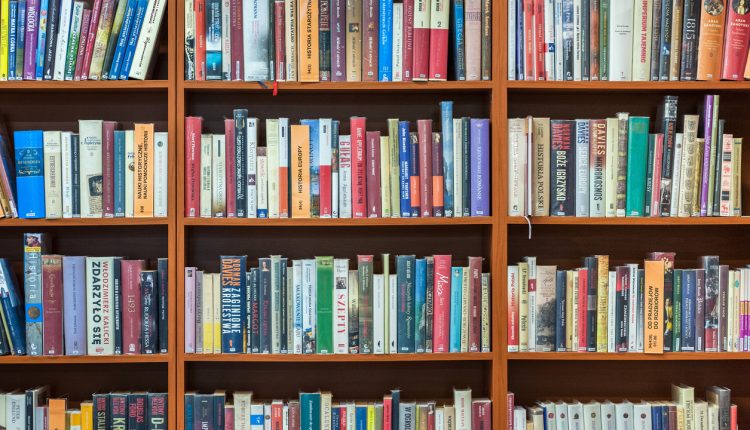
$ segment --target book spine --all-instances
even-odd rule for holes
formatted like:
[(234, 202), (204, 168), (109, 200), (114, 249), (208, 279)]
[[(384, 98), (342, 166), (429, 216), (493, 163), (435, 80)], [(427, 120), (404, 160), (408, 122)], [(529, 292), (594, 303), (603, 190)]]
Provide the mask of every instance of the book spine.
[(358, 255), (358, 280), (359, 326), (358, 336), (359, 340), (359, 353), (364, 354), (368, 354), (373, 353), (373, 274), (373, 255)]
[(65, 350), (65, 355), (86, 355), (85, 304), (85, 257), (74, 257), (64, 256), (62, 261), (63, 279), (63, 301), (64, 305), (63, 318)]
[(711, 164), (712, 146), (716, 147), (713, 138), (713, 132), (714, 114), (713, 109), (715, 96), (706, 94), (704, 106), (704, 135), (705, 142), (702, 157), (702, 164), (700, 190), (700, 216), (708, 216), (708, 203), (710, 190), (711, 178), (712, 173), (710, 168)]
[(362, 47), (362, 81), (378, 81), (378, 58), (379, 36), (378, 32), (379, 26), (379, 0), (363, 0), (362, 9), (363, 32)]
[(154, 124), (141, 124), (134, 124), (135, 131), (134, 132), (135, 156), (134, 189), (134, 217), (154, 217), (154, 202), (153, 198), (154, 190)]
[(400, 121), (398, 125), (399, 157), (399, 186), (400, 208), (400, 217), (411, 217), (410, 178), (410, 146), (409, 125), (409, 121)]
[[(609, 80), (614, 81), (627, 81), (631, 80), (632, 74), (632, 65), (633, 19), (634, 15), (633, 4), (629, 2), (623, 2), (611, 1), (609, 5), (610, 7), (610, 23), (608, 36), (610, 45), (609, 68)], [(613, 55), (616, 51), (619, 55)]]
[(433, 131), (431, 142), (431, 149), (432, 153), (431, 158), (432, 164), (431, 168), (432, 192), (432, 216), (441, 217), (443, 216), (445, 207), (444, 204), (444, 181), (443, 183), (444, 172), (442, 158), (443, 149), (442, 148), (442, 134)]
[(413, 132), (408, 134), (410, 139), (409, 146), (409, 177), (411, 217), (419, 217), (420, 215), (421, 200), (420, 179), (420, 158), (418, 133)]
[(666, 96), (664, 102), (661, 128), (663, 135), (663, 142), (661, 163), (661, 175), (660, 190), (653, 190), (660, 196), (658, 200), (660, 209), (654, 208), (656, 212), (661, 212), (661, 216), (669, 216), (671, 211), (672, 201), (673, 197), (671, 192), (674, 173), (675, 155), (675, 145), (677, 122), (677, 97), (671, 96)]
[(43, 279), (42, 274), (42, 253), (46, 250), (45, 243), (46, 238), (44, 234), (36, 233), (26, 233), (24, 239), (24, 283), (26, 315), (26, 343), (25, 347), (29, 355), (43, 355), (43, 306), (42, 283)]
[(705, 4), (701, 1), (700, 24), (698, 46), (697, 71), (696, 80), (719, 80), (721, 76), (722, 56), (724, 37), (726, 11), (726, 7), (720, 7), (709, 2)]
[(440, 81), (447, 80), (449, 41), (449, 28), (450, 2), (445, 0), (432, 0), (430, 14), (429, 47), (429, 61), (428, 76), (429, 80)]
[(168, 269), (168, 258), (159, 258), (157, 261), (157, 273), (158, 289), (157, 293), (158, 303), (158, 319), (157, 323), (158, 329), (158, 347), (159, 353), (167, 353), (169, 342), (169, 309), (168, 296), (169, 292)]
[(157, 325), (158, 301), (158, 295), (157, 276), (156, 271), (150, 270), (145, 270), (140, 272), (140, 291), (142, 308), (141, 309), (142, 313), (141, 318), (142, 323), (141, 328), (141, 332), (142, 351), (146, 354), (155, 354), (158, 350), (158, 329)]
[(489, 159), (490, 123), (489, 119), (478, 119), (472, 118), (470, 121), (470, 141), (471, 165), (470, 169), (471, 173), (471, 216), (490, 216)]
[(316, 82), (320, 81), (320, 60), (318, 55), (319, 51), (319, 8), (317, 2), (313, 0), (299, 0), (299, 24), (298, 28), (300, 40), (299, 55), (298, 59), (299, 63), (299, 82)]
[[(123, 30), (123, 24), (128, 5), (128, 1), (121, 1), (116, 3), (116, 9), (115, 9), (112, 23), (111, 32), (108, 38), (102, 66), (102, 79), (110, 79), (110, 73), (112, 69), (112, 66), (120, 37), (120, 34)], [(130, 31), (128, 27), (125, 31)]]
[(237, 171), (237, 161), (245, 158), (240, 159), (236, 154), (237, 149), (235, 131), (235, 123), (234, 119), (224, 119), (224, 126), (225, 156), (224, 182), (226, 189), (226, 217), (235, 218), (237, 214), (238, 207), (236, 194), (240, 187), (237, 184), (237, 179), (239, 175)]
[(39, 26), (39, 4), (37, 0), (28, 0), (26, 4), (26, 17), (24, 58), (23, 73), (23, 80), (35, 80), (35, 75), (36, 46), (37, 44), (37, 30)]
[(748, 51), (748, 45), (750, 42), (750, 29), (746, 18), (747, 6), (736, 6), (743, 8), (742, 13), (733, 5), (728, 8), (726, 20), (726, 31), (723, 50), (722, 72), (721, 79), (726, 80), (740, 80), (744, 79), (744, 71), (747, 63)]
[(61, 132), (43, 132), (44, 168), (44, 190), (45, 210), (46, 218), (53, 219), (62, 217), (62, 187), (61, 180), (62, 176), (61, 167)]
[(221, 279), (220, 283), (221, 293), (221, 301), (222, 353), (243, 353), (243, 344), (244, 314), (245, 308), (242, 304), (246, 293), (246, 256), (233, 257), (221, 256)]
[(432, 157), (433, 153), (432, 148), (432, 120), (417, 120), (418, 129), (419, 149), (419, 179), (420, 209), (419, 216), (426, 217), (432, 216), (433, 212), (433, 195), (432, 166), (433, 168)]
[(92, 54), (91, 63), (88, 75), (89, 79), (99, 80), (102, 76), (102, 71), (104, 63), (104, 59), (111, 31), (116, 3), (114, 0), (103, 0), (101, 8), (101, 12), (96, 30), (96, 34), (92, 48)]
[(46, 255), (42, 257), (42, 280), (44, 320), (43, 329), (43, 355), (63, 355), (63, 299), (62, 257), (58, 255)]
[(146, 411), (146, 421), (148, 425), (147, 427), (154, 430), (167, 428), (168, 412), (167, 406), (168, 398), (168, 393), (148, 393), (148, 405)]
[(115, 185), (114, 164), (115, 160), (114, 147), (114, 135), (116, 123), (111, 121), (104, 121), (102, 131), (102, 205), (102, 215), (105, 217), (114, 217), (114, 191)]
[(332, 168), (331, 164), (332, 160), (332, 143), (333, 131), (332, 129), (333, 123), (331, 119), (320, 119), (319, 148), (319, 216), (322, 218), (331, 218), (332, 214)]
[(274, 37), (273, 41), (274, 43), (274, 76), (277, 81), (285, 81), (287, 77), (286, 50), (286, 22), (285, 18), (286, 14), (285, 9), (286, 6), (284, 0), (276, 0), (274, 3), (273, 17)]
[(125, 172), (126, 168), (125, 151), (125, 131), (113, 131), (113, 175), (114, 179), (113, 192), (113, 217), (125, 217)]
[(414, 56), (415, 40), (414, 35), (415, 13), (415, 0), (403, 0), (403, 9), (404, 13), (402, 33), (403, 43), (402, 59), (403, 77), (403, 81), (412, 81), (414, 76)]
[[(60, 22), (60, 0), (51, 0), (48, 7), (48, 15), (46, 33), (47, 35), (45, 45), (42, 46), (43, 50), (43, 71), (42, 75), (44, 80), (49, 80), (53, 79), (53, 73), (55, 65), (55, 49), (57, 45), (58, 29)], [(3, 14), (8, 17), (8, 11), (7, 7), (3, 7)], [(7, 25), (3, 31), (3, 35), (7, 34)], [(0, 45), (0, 50), (7, 53), (7, 49), (3, 49)], [(7, 61), (1, 63), (7, 65)], [(0, 66), (0, 72), (2, 72), (2, 66)], [(8, 20), (3, 21), (7, 23)]]
[(673, 28), (672, 29), (673, 8), (673, 4), (672, 0), (662, 0), (661, 17), (661, 26), (659, 46), (660, 46), (659, 54), (659, 80), (669, 80), (670, 62), (671, 62), (672, 48), (671, 44)]
[(453, 102), (441, 102), (441, 131), (443, 184), (443, 196), (444, 212), (446, 217), (450, 217), (454, 216), (454, 153), (453, 106)]
[(140, 289), (141, 271), (145, 269), (145, 262), (142, 260), (123, 260), (121, 264), (122, 325), (122, 332), (123, 354), (142, 354), (142, 333), (141, 329), (142, 321), (142, 297)]
[(358, 218), (366, 217), (367, 209), (366, 178), (366, 153), (365, 149), (366, 131), (366, 119), (361, 117), (352, 118), (350, 127), (351, 133), (352, 161), (352, 168), (351, 172), (352, 182), (352, 209), (353, 217)]
[(377, 26), (379, 30), (378, 45), (377, 80), (384, 82), (388, 82), (393, 80), (393, 70), (394, 22), (394, 4), (393, 0), (379, 0), (378, 22)]
[(606, 213), (605, 197), (606, 189), (605, 185), (607, 172), (606, 171), (607, 145), (607, 127), (606, 120), (591, 120), (590, 125), (590, 136), (589, 167), (591, 174), (589, 197), (590, 215), (593, 217), (604, 217)]
[(680, 70), (680, 80), (695, 80), (697, 76), (698, 34), (700, 29), (701, 3), (699, 0), (685, 0), (683, 9), (682, 30), (682, 34)]
[(333, 274), (333, 257), (316, 257), (315, 265), (316, 269), (316, 278), (315, 283), (316, 293), (315, 306), (317, 309), (316, 320), (316, 335), (315, 352), (319, 354), (330, 354), (334, 353), (333, 329), (333, 297), (334, 293)]
[[(466, 54), (465, 47), (465, 19), (464, 15), (465, 5), (465, 0), (455, 0), (452, 4), (452, 25), (454, 61), (454, 78), (459, 81), (466, 79), (466, 69), (465, 58)], [(516, 79), (515, 64), (515, 43), (516, 34), (513, 27), (508, 26), (508, 52), (509, 56), (508, 65), (509, 72), (508, 79)], [(515, 20), (515, 1), (510, 1), (508, 5), (509, 7), (509, 23), (511, 19)]]
[(575, 123), (572, 121), (563, 121), (553, 120), (551, 123), (551, 139), (552, 157), (550, 183), (552, 186), (551, 192), (553, 199), (551, 203), (550, 214), (554, 216), (562, 216), (575, 214), (574, 203), (574, 197), (572, 193), (574, 180), (570, 174), (572, 171), (572, 165), (575, 165), (575, 157), (576, 153), (573, 149), (573, 137), (575, 130)]
[(320, 81), (331, 81), (331, 74), (332, 70), (331, 57), (332, 46), (331, 41), (331, 25), (330, 0), (318, 0), (319, 14), (318, 18), (319, 46), (319, 59)]
[(346, 37), (347, 33), (346, 22), (346, 0), (330, 0), (330, 7), (331, 47), (331, 81), (336, 82), (342, 82), (346, 81)]
[[(138, 79), (145, 79), (145, 74), (148, 68), (144, 66), (144, 61), (149, 60), (143, 55), (147, 52), (151, 52), (156, 41), (156, 34), (165, 6), (165, 2), (161, 1), (149, 2), (146, 0), (138, 0), (132, 30), (129, 36), (127, 47), (119, 75), (119, 80), (125, 80), (130, 77)], [(202, 45), (198, 46), (204, 54), (202, 58), (203, 68), (202, 75), (205, 79), (206, 74), (205, 65), (205, 36), (204, 34)], [(202, 5), (203, 10), (205, 10), (205, 1)], [(202, 16), (205, 20), (205, 11)]]
[(199, 117), (188, 117), (185, 121), (185, 125), (186, 129), (185, 134), (186, 137), (185, 142), (185, 176), (186, 180), (185, 189), (185, 217), (195, 217), (199, 216), (200, 210), (200, 193), (201, 135), (202, 119)]
[(46, 51), (45, 50), (47, 38), (47, 32), (49, 9), (49, 0), (41, 0), (39, 5), (38, 18), (37, 38), (36, 45), (35, 62), (34, 75), (36, 80), (43, 80), (45, 63), (44, 65)]
[(114, 351), (114, 300), (113, 287), (114, 259), (110, 257), (86, 257), (86, 266), (87, 328), (88, 355), (112, 355)]
[(590, 135), (589, 120), (576, 120), (576, 151), (575, 160), (576, 158), (575, 185), (576, 190), (575, 199), (575, 215), (579, 217), (589, 217), (589, 154), (590, 146), (589, 141)]
[(417, 81), (427, 81), (429, 77), (430, 32), (431, 12), (429, 0), (413, 0), (414, 7), (413, 30), (413, 75), (412, 80)]

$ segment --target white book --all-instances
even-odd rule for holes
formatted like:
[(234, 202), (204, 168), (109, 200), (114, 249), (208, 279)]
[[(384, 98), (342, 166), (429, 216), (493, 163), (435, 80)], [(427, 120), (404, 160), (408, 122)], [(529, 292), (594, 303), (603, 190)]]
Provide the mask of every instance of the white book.
[(702, 164), (702, 149), (697, 140), (697, 136), (700, 117), (697, 115), (685, 115), (683, 121), (683, 156), (681, 162), (681, 174), (679, 190), (678, 216), (683, 217), (687, 217), (691, 216), (694, 199), (698, 198), (694, 193), (695, 180), (694, 169), (700, 169)]
[(563, 7), (563, 0), (554, 0), (554, 14), (555, 20), (554, 24), (555, 38), (555, 74), (554, 78), (559, 81), (564, 79), (563, 50), (563, 15), (562, 11)]
[(629, 401), (625, 400), (625, 401), (615, 404), (616, 426), (618, 430), (633, 430), (634, 420), (634, 411), (633, 404)]
[(629, 285), (630, 283), (628, 302), (628, 352), (638, 352), (638, 309), (638, 264), (627, 264), (629, 271)]
[(633, 430), (652, 430), (651, 409), (651, 404), (647, 402), (641, 402), (633, 405)]
[(612, 353), (617, 352), (615, 339), (617, 330), (616, 323), (616, 300), (617, 302), (616, 284), (617, 280), (616, 271), (609, 271), (608, 298), (607, 306), (608, 304), (607, 346), (607, 352)]
[(311, 259), (306, 259), (302, 261), (302, 316), (303, 342), (302, 349), (304, 354), (314, 354), (316, 349), (315, 347), (316, 329), (316, 299), (317, 295), (316, 284), (316, 267), (315, 260)]
[[(514, 420), (514, 429), (526, 429), (526, 409), (521, 406), (514, 406), (514, 414), (513, 416)], [(566, 426), (565, 430), (568, 430)]]
[(675, 137), (673, 165), (673, 174), (671, 188), (670, 217), (677, 217), (679, 202), (679, 195), (680, 191), (679, 188), (682, 172), (682, 159), (684, 155), (683, 145), (684, 143), (684, 133), (676, 133)]
[(507, 5), (508, 9), (507, 22), (507, 59), (508, 71), (507, 80), (515, 80), (517, 72), (516, 67), (516, 46), (517, 42), (516, 25), (516, 1), (510, 1)]
[(378, 354), (385, 354), (385, 327), (387, 322), (385, 317), (386, 305), (385, 280), (383, 274), (373, 274), (373, 353)]
[(282, 413), (282, 429), (288, 429), (289, 427), (289, 407), (287, 403), (286, 402), (283, 406)]
[(606, 401), (601, 402), (600, 407), (601, 426), (602, 430), (617, 430), (616, 421), (615, 404), (608, 400), (604, 400)]
[(45, 201), (46, 218), (51, 219), (62, 218), (62, 171), (61, 160), (62, 156), (61, 149), (61, 135), (60, 131), (44, 131), (43, 136), (44, 170), (43, 168), (45, 189), (44, 191)]
[(393, 3), (393, 31), (392, 76), (392, 82), (399, 82), (403, 81), (403, 49), (404, 45), (403, 30), (403, 26), (404, 12), (403, 3)]
[(294, 354), (302, 354), (303, 350), (303, 326), (302, 322), (303, 282), (302, 270), (303, 260), (293, 260), (292, 269), (292, 285), (293, 293), (291, 297), (294, 303), (293, 322), (292, 328), (293, 336), (292, 350)]
[(650, 81), (651, 49), (651, 39), (652, 31), (653, 11), (652, 0), (635, 0), (633, 14), (632, 39), (632, 46), (634, 51), (632, 54), (632, 81)]
[(508, 216), (521, 216), (525, 215), (526, 199), (526, 183), (527, 179), (526, 158), (528, 150), (527, 139), (527, 121), (523, 118), (514, 118), (508, 120), (508, 126), (509, 134), (508, 139), (509, 145), (508, 170), (509, 174), (508, 185)]
[(79, 142), (80, 148), (79, 152), (80, 160), (80, 184), (81, 218), (98, 218), (102, 217), (102, 193), (103, 189), (102, 166), (102, 120), (79, 120)]
[(583, 28), (582, 17), (582, 0), (573, 0), (573, 72), (574, 80), (578, 81), (582, 80), (582, 55), (583, 49), (582, 45), (583, 41), (583, 32), (588, 30)]
[(457, 430), (472, 430), (472, 393), (471, 389), (454, 389), (455, 424), (454, 429)]
[(6, 430), (26, 430), (26, 420), (25, 393), (20, 393), (15, 392), (6, 394)]
[(213, 353), (214, 337), (213, 323), (214, 317), (213, 313), (214, 307), (214, 277), (212, 274), (204, 273), (202, 281), (201, 298), (201, 321), (203, 322), (202, 333), (202, 353), (207, 354)]
[(398, 289), (397, 274), (390, 274), (388, 281), (388, 294), (389, 298), (388, 302), (389, 310), (389, 322), (388, 320), (389, 327), (388, 352), (394, 355), (398, 351), (397, 347), (398, 341), (397, 342), (398, 332)]
[(168, 151), (169, 141), (167, 132), (156, 132), (154, 135), (154, 189), (154, 217), (166, 217), (168, 212), (168, 198), (169, 174), (168, 159), (169, 155)]
[(258, 118), (247, 118), (247, 147), (246, 154), (247, 176), (247, 218), (257, 218), (257, 158), (258, 136)]
[(356, 421), (356, 407), (354, 402), (347, 402), (346, 405), (346, 417), (347, 423), (355, 423)]
[(269, 37), (274, 37), (270, 34), (269, 5), (270, 1), (258, 0), (248, 0), (243, 2), (243, 20), (244, 32), (243, 30), (244, 78), (245, 81), (264, 81), (269, 80), (271, 75), (269, 59)]
[(536, 403), (544, 410), (545, 423), (547, 430), (556, 430), (557, 426), (557, 417), (555, 411), (555, 405), (553, 402), (545, 401), (540, 401)]
[(694, 430), (708, 430), (708, 403), (703, 400), (697, 400), (694, 407), (695, 409), (695, 417)]
[(257, 155), (257, 202), (258, 218), (268, 218), (268, 172), (267, 155)]
[(72, 132), (61, 132), (61, 161), (62, 165), (61, 169), (62, 187), (62, 214), (63, 218), (73, 218), (73, 163), (73, 152), (71, 136)]
[(135, 179), (134, 170), (135, 161), (134, 138), (134, 130), (125, 130), (125, 160), (126, 164), (125, 173), (125, 217), (134, 217), (134, 183)]
[(212, 171), (213, 158), (212, 137), (210, 134), (202, 134), (201, 139), (200, 178), (200, 217), (208, 218), (212, 217), (213, 176)]
[(584, 430), (583, 409), (583, 405), (578, 401), (574, 401), (569, 403), (568, 404), (568, 414), (569, 430)]
[(606, 118), (607, 130), (607, 140), (606, 153), (605, 172), (606, 176), (605, 185), (605, 217), (616, 217), (617, 173), (618, 160), (617, 155), (617, 150), (619, 127), (619, 121), (615, 118)]
[(221, 44), (222, 66), (222, 80), (231, 80), (231, 71), (232, 67), (231, 60), (231, 12), (231, 0), (222, 0), (221, 13)]
[(434, 430), (445, 430), (445, 412), (444, 407), (438, 407), (436, 408), (435, 409), (435, 426)]
[(348, 354), (348, 283), (349, 259), (334, 259), (334, 334), (334, 354)]
[(142, 80), (146, 79), (151, 61), (159, 41), (158, 33), (167, 3), (167, 0), (150, 0), (148, 3), (141, 28), (138, 36), (138, 40), (131, 68), (129, 72), (129, 78), (138, 79)]
[[(322, 172), (326, 169), (329, 173), (330, 178), (332, 152), (332, 145), (331, 141), (332, 137), (332, 119), (328, 118), (321, 118), (319, 121), (319, 166), (320, 178), (323, 177)], [(320, 214), (320, 218), (330, 218), (331, 214), (323, 214), (321, 209)], [(320, 182), (320, 195), (322, 196), (323, 192), (322, 188), (326, 185)]]
[(555, 429), (550, 428), (549, 430), (568, 430), (567, 404), (561, 401), (559, 401), (554, 404), (554, 411), (556, 419), (555, 422), (556, 426)]
[(212, 217), (226, 217), (226, 169), (225, 136), (222, 134), (211, 134), (212, 148)]
[(544, 36), (545, 48), (544, 53), (545, 80), (554, 80), (555, 66), (555, 53), (556, 49), (555, 40), (554, 5), (554, 0), (544, 0)]
[(264, 403), (263, 408), (263, 430), (272, 430), (271, 421), (271, 404), (269, 403)]
[(294, 334), (295, 314), (295, 305), (294, 274), (293, 266), (288, 266), (286, 270), (287, 281), (286, 283), (287, 297), (286, 301), (287, 317), (287, 346), (286, 353), (290, 354), (294, 354), (294, 348), (295, 338)]
[(351, 176), (352, 158), (352, 154), (351, 139), (349, 135), (343, 135), (339, 137), (339, 206), (340, 218), (352, 218), (352, 180)]
[[(508, 313), (509, 317), (513, 319), (509, 324), (513, 324), (512, 332), (516, 337), (516, 339), (510, 339), (510, 333), (508, 336), (508, 352), (518, 352), (520, 341), (518, 337), (520, 333), (519, 325), (520, 323), (519, 310), (519, 295), (520, 295), (518, 282), (519, 278), (519, 265), (509, 265), (507, 268), (507, 297)], [(527, 345), (523, 347), (528, 350)], [(523, 312), (527, 312), (528, 304), (525, 311)]]
[(235, 410), (234, 421), (234, 430), (250, 430), (250, 415), (253, 393), (248, 391), (235, 391), (233, 394), (233, 401)]
[(62, 0), (60, 3), (59, 22), (58, 33), (56, 42), (54, 67), (53, 74), (53, 79), (59, 81), (64, 80), (64, 75), (66, 64), (66, 60), (69, 36), (70, 34), (73, 9), (73, 0)]
[(285, 0), (285, 28), (286, 72), (286, 81), (297, 81), (297, 44), (298, 38), (297, 15), (297, 0)]
[[(82, 17), (84, 9), (86, 5), (85, 1), (75, 0), (73, 3), (68, 39), (68, 46), (70, 43), (70, 41), (74, 36), (79, 37), (81, 33), (82, 21)], [(74, 79), (74, 73), (64, 75), (64, 80), (69, 81)], [(22, 78), (17, 76), (15, 80), (21, 80)], [(67, 51), (66, 54), (67, 57)]]
[(629, 1), (615, 1), (610, 3), (610, 16), (609, 39), (610, 43), (609, 56), (609, 81), (630, 81), (632, 76), (632, 59), (633, 7), (633, 2)]
[(86, 269), (87, 325), (87, 355), (112, 355), (114, 351), (114, 290), (114, 257), (86, 257)]
[(390, 167), (391, 163), (389, 145), (389, 136), (380, 136), (380, 147), (381, 161), (380, 166), (381, 202), (382, 218), (391, 218), (391, 207), (390, 178)]
[(266, 155), (268, 190), (267, 188), (268, 210), (268, 218), (279, 219), (279, 127), (279, 123), (278, 119), (266, 119), (266, 139), (267, 151)]
[(601, 408), (599, 403), (595, 401), (591, 401), (583, 405), (584, 417), (584, 430), (601, 430)]
[[(289, 159), (290, 137), (290, 133), (289, 118), (279, 118), (279, 146), (278, 150), (279, 154), (279, 179), (281, 186), (286, 183), (287, 190), (289, 186)], [(287, 201), (286, 210), (282, 211), (280, 204), (279, 218), (289, 218), (289, 206)], [(282, 174), (287, 177), (287, 181), (281, 181)]]

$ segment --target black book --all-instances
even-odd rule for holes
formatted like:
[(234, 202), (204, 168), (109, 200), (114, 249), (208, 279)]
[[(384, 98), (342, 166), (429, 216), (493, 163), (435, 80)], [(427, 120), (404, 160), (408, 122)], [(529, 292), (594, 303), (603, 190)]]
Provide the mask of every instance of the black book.
[(250, 272), (250, 282), (249, 297), (251, 312), (249, 328), (249, 338), (250, 352), (254, 353), (258, 353), (261, 351), (260, 346), (260, 284), (259, 268), (252, 268)]
[(291, 280), (287, 275), (287, 258), (284, 257), (280, 258), (279, 270), (280, 283), (279, 281), (280, 293), (280, 353), (289, 353), (288, 336), (289, 331), (288, 322), (289, 315), (287, 306), (289, 299), (288, 295), (289, 289), (289, 285)]
[(128, 430), (146, 430), (146, 417), (145, 419), (146, 401), (147, 396), (146, 393), (130, 393), (128, 396)]
[(590, 256), (584, 258), (584, 266), (587, 270), (587, 307), (586, 311), (587, 325), (586, 347), (588, 352), (596, 352), (597, 328), (597, 310), (598, 264), (596, 257)]
[(111, 424), (110, 426), (111, 430), (124, 430), (127, 428), (128, 418), (128, 399), (129, 395), (126, 393), (111, 393), (109, 397), (110, 405), (109, 404), (111, 419)]
[(636, 288), (630, 285), (630, 269), (626, 266), (618, 266), (616, 269), (616, 300), (615, 309), (616, 315), (615, 340), (616, 352), (628, 352), (628, 323), (629, 301), (629, 291), (631, 287)]
[(683, 20), (680, 73), (680, 80), (695, 80), (697, 73), (697, 60), (698, 42), (702, 1), (700, 0), (684, 0), (683, 13)]
[(114, 332), (114, 354), (119, 355), (123, 354), (122, 327), (122, 311), (121, 307), (122, 299), (121, 261), (121, 258), (115, 258), (113, 266), (113, 286), (114, 304), (113, 308)]
[(662, 0), (661, 21), (660, 41), (659, 60), (659, 78), (661, 81), (665, 81), (669, 80), (670, 66), (670, 60), (673, 48), (671, 45), (672, 30), (673, 4), (672, 0)]
[(43, 76), (44, 81), (53, 79), (56, 51), (58, 27), (59, 26), (60, 4), (60, 0), (49, 0), (47, 17), (46, 42), (44, 59)]
[(81, 211), (80, 188), (80, 163), (79, 140), (79, 134), (73, 133), (71, 136), (72, 181), (72, 212), (74, 218), (79, 218)]
[(574, 144), (576, 124), (575, 120), (551, 120), (551, 149), (552, 153), (550, 158), (551, 170), (551, 176), (550, 180), (552, 192), (550, 206), (550, 214), (554, 216), (570, 216), (575, 215), (575, 179), (576, 157)]
[(152, 354), (156, 353), (158, 347), (157, 334), (157, 309), (158, 305), (156, 279), (157, 281), (157, 271), (151, 270), (143, 270), (140, 275), (140, 285), (142, 310), (141, 331), (142, 350), (144, 354)]
[(652, 27), (651, 48), (650, 75), (650, 81), (659, 81), (660, 54), (661, 50), (662, 12), (662, 2), (670, 2), (673, 0), (653, 0), (652, 9)]
[(169, 338), (168, 335), (169, 328), (168, 295), (169, 297), (168, 278), (168, 258), (159, 258), (157, 261), (158, 298), (158, 345), (159, 353), (168, 353)]
[(563, 270), (558, 270), (556, 273), (556, 335), (555, 333), (556, 340), (555, 344), (557, 352), (563, 352), (567, 350), (566, 333), (567, 324), (566, 313), (567, 297), (566, 299), (567, 289), (567, 271)]
[(590, 0), (581, 0), (581, 54), (581, 76), (583, 81), (590, 80), (590, 58), (591, 44), (589, 28), (590, 28)]
[(247, 109), (234, 109), (234, 122), (235, 126), (234, 135), (234, 142), (227, 142), (227, 144), (233, 144), (235, 149), (235, 188), (236, 216), (239, 218), (244, 218), (248, 216), (247, 211), (247, 196), (246, 192), (247, 186), (247, 153), (247, 125), (248, 113)]
[(110, 409), (109, 394), (94, 394), (93, 397), (94, 430), (110, 430), (111, 417), (110, 416)]
[[(434, 295), (434, 257), (428, 256), (426, 259), (426, 283), (425, 306), (425, 352), (429, 353), (433, 351), (433, 317)], [(389, 280), (385, 278), (387, 292), (387, 284)]]
[(214, 420), (213, 417), (214, 413), (213, 404), (213, 395), (209, 394), (196, 394), (194, 397), (194, 418), (195, 428), (209, 430), (214, 430), (213, 424)]
[(678, 196), (671, 196), (674, 167), (674, 153), (677, 125), (677, 116), (678, 96), (665, 96), (663, 104), (659, 107), (659, 117), (661, 120), (658, 124), (659, 130), (664, 136), (662, 148), (662, 160), (660, 190), (653, 190), (659, 193), (660, 208), (652, 208), (652, 211), (660, 211), (661, 216), (668, 217), (670, 213), (672, 199)]
[(224, 417), (224, 411), (226, 400), (224, 392), (217, 390), (213, 396), (213, 407), (214, 411), (213, 416), (213, 426), (214, 430), (224, 430), (225, 426)]
[(398, 255), (396, 258), (398, 298), (403, 302), (398, 306), (397, 333), (398, 353), (411, 353), (415, 352), (415, 312), (414, 301), (416, 286), (415, 282), (416, 260), (414, 255)]
[(164, 430), (168, 429), (168, 393), (148, 393), (147, 424), (148, 430)]

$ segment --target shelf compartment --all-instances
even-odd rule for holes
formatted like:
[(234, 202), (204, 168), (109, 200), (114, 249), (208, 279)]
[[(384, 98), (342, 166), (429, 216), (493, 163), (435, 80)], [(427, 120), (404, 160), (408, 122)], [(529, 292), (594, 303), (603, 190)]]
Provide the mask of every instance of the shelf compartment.
[(0, 220), (0, 228), (5, 227), (31, 227), (35, 228), (42, 227), (107, 227), (130, 226), (155, 226), (168, 225), (170, 221), (168, 218), (82, 218), (60, 219), (32, 219), (6, 218)]
[(0, 356), (0, 366), (5, 365), (50, 365), (73, 364), (83, 364), (87, 365), (92, 364), (127, 364), (150, 363), (167, 363), (169, 360), (169, 354), (144, 354), (142, 355), (122, 355), (100, 356), (91, 356), (87, 355), (83, 356)]
[(509, 91), (530, 92), (579, 91), (583, 90), (604, 92), (617, 91), (665, 91), (670, 90), (689, 91), (710, 91), (725, 90), (740, 91), (745, 90), (750, 91), (750, 82), (742, 81), (661, 81), (655, 82), (645, 81), (507, 81), (507, 87)]
[[(598, 225), (639, 226), (662, 225), (688, 226), (733, 225), (750, 225), (750, 217), (634, 217), (552, 217), (535, 217), (533, 216), (529, 218), (532, 225), (569, 225), (573, 226)], [(507, 224), (514, 225), (528, 225), (527, 220), (523, 217), (507, 217)]]
[(184, 359), (188, 362), (216, 362), (283, 363), (287, 362), (298, 363), (385, 363), (412, 362), (437, 362), (446, 361), (450, 362), (465, 361), (491, 361), (493, 357), (492, 353), (436, 353), (414, 354), (333, 354), (329, 355), (317, 354), (307, 354), (303, 355), (295, 354), (185, 354)]
[(366, 226), (370, 227), (387, 226), (443, 226), (466, 225), (490, 225), (494, 222), (492, 217), (464, 217), (454, 218), (432, 217), (424, 218), (419, 217), (415, 218), (330, 218), (326, 219), (318, 218), (303, 219), (297, 218), (275, 219), (241, 218), (185, 218), (183, 223), (187, 226), (195, 226), (206, 227), (215, 226), (219, 227), (224, 226), (282, 227), (356, 227)]
[(555, 352), (529, 353), (526, 352), (522, 353), (508, 353), (507, 357), (509, 361), (721, 361), (744, 360), (750, 361), (750, 352), (725, 352), (721, 353), (711, 352), (682, 352), (658, 354), (630, 353), (588, 353), (566, 352)]
[[(286, 92), (353, 92), (426, 91), (459, 91), (492, 90), (494, 81), (452, 81), (436, 82), (319, 82), (315, 83), (293, 82), (277, 82), (279, 93)], [(256, 92), (272, 92), (274, 82), (213, 81), (184, 81), (182, 85), (187, 91), (233, 91)]]

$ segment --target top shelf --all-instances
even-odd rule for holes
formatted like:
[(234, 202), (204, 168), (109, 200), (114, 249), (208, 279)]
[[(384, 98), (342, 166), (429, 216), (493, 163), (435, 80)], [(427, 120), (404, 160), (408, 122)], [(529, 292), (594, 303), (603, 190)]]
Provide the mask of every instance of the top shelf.
[[(376, 92), (407, 91), (487, 91), (493, 88), (494, 81), (431, 81), (427, 82), (316, 82), (312, 83), (296, 82), (277, 82), (279, 92)], [(186, 81), (182, 83), (184, 90), (195, 91), (230, 91), (269, 92), (273, 91), (273, 82), (216, 81)]]
[(648, 81), (507, 81), (507, 87), (509, 91), (559, 91), (563, 92), (570, 91), (714, 91), (729, 90), (736, 91), (741, 90), (750, 91), (750, 81), (660, 81), (656, 82)]

